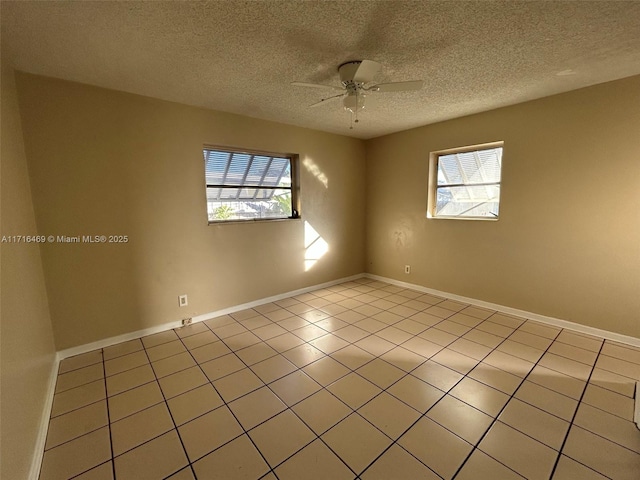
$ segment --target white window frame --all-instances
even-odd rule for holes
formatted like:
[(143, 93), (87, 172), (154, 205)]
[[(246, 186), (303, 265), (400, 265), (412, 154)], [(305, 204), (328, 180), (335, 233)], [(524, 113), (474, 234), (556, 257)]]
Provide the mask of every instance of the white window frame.
[[(298, 167), (299, 159), (298, 155), (263, 151), (224, 146), (204, 145), (203, 150), (205, 173), (205, 198), (207, 206), (206, 209), (208, 224), (213, 225), (233, 223), (268, 222), (296, 219), (300, 218), (299, 184)], [(244, 188), (255, 189), (290, 190), (291, 194), (291, 216), (286, 216), (255, 218), (246, 218), (212, 219), (209, 215), (209, 201), (208, 192), (210, 188), (215, 189), (221, 188), (242, 190)], [(268, 185), (261, 182), (257, 183), (244, 183), (250, 168), (251, 162), (248, 165), (241, 184), (235, 185), (226, 185), (223, 183), (209, 184), (207, 180), (207, 151), (223, 152), (231, 154), (248, 155), (252, 157), (269, 157), (289, 160), (289, 165), (291, 181), (290, 187), (282, 186)], [(238, 203), (243, 203), (243, 200), (238, 200)]]
[[(504, 158), (504, 141), (492, 142), (431, 152), (429, 158), (428, 198), (427, 201), (427, 218), (432, 219), (465, 220), (497, 221), (500, 215), (491, 217), (487, 216), (471, 216), (447, 215), (437, 214), (436, 210), (437, 206), (437, 189), (453, 185), (438, 185), (438, 161), (441, 156), (449, 155), (459, 153), (463, 153), (501, 148), (503, 149), (502, 158)], [(490, 182), (490, 184), (501, 187), (502, 181), (502, 170), (499, 182)], [(467, 183), (463, 183), (459, 185), (471, 186), (476, 184)], [(498, 204), (500, 204), (500, 195), (498, 198)]]

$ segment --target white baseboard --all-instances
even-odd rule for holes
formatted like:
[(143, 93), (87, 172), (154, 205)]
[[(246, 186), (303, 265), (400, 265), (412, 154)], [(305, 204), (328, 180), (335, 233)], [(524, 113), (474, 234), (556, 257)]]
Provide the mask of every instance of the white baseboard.
[(47, 384), (47, 388), (44, 405), (42, 411), (35, 446), (28, 477), (31, 480), (38, 480), (40, 473), (48, 431), (49, 421), (51, 413), (55, 390), (60, 357), (56, 354), (51, 368)]
[[(307, 287), (264, 298), (250, 302), (196, 316), (192, 318), (192, 322), (195, 323), (261, 305), (267, 303), (273, 302), (319, 289), (354, 280), (365, 277), (363, 273)], [(181, 321), (175, 321), (120, 335), (63, 350), (58, 352), (58, 359), (61, 360), (65, 358), (85, 353), (105, 347), (157, 333), (176, 328), (181, 327)]]
[(365, 277), (398, 286), (446, 298), (511, 315), (537, 321), (543, 323), (557, 327), (575, 331), (581, 333), (601, 337), (613, 341), (637, 347), (640, 347), (640, 339), (638, 338), (583, 325), (573, 322), (522, 310), (496, 304), (437, 290), (426, 287), (372, 274), (366, 273)]

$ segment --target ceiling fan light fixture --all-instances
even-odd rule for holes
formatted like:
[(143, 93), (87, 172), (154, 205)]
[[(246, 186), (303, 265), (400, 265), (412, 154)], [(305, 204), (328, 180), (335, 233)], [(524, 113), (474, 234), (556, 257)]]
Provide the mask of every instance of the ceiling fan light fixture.
[(365, 95), (361, 93), (356, 92), (348, 95), (343, 98), (343, 103), (344, 109), (352, 113), (356, 113), (364, 109), (365, 103)]

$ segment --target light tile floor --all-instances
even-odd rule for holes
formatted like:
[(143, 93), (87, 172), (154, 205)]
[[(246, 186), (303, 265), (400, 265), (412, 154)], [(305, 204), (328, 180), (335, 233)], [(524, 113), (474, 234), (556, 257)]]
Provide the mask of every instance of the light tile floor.
[(367, 279), (361, 279), (72, 357), (61, 361), (40, 479), (240, 479), (401, 480), (422, 479), (640, 479), (640, 432), (632, 421), (635, 380), (640, 379), (640, 349)]

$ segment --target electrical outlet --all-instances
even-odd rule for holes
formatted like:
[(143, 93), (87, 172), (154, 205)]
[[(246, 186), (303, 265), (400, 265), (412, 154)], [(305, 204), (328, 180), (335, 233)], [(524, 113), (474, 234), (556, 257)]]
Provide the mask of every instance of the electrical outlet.
[(410, 274), (411, 270), (411, 266), (409, 265), (405, 265), (404, 270), (405, 274)]
[(192, 325), (192, 318), (190, 317), (188, 318), (186, 318), (182, 319), (182, 326)]
[(179, 306), (182, 307), (187, 306), (188, 304), (188, 298), (186, 294), (182, 295), (181, 295), (178, 297), (179, 301)]

